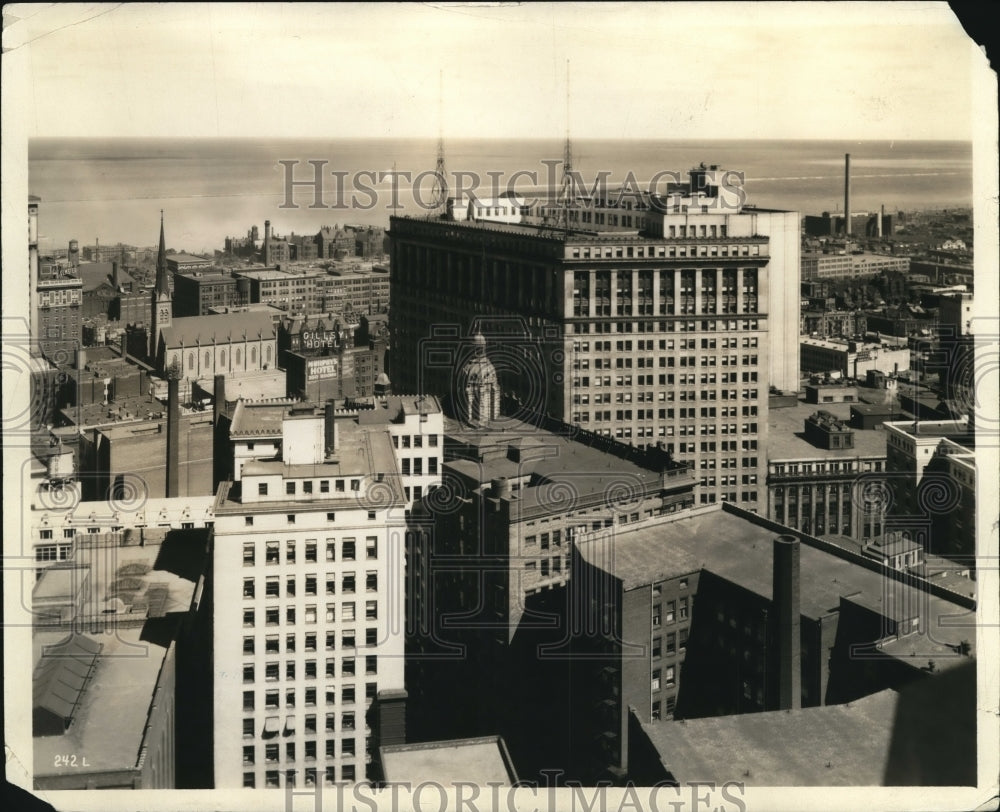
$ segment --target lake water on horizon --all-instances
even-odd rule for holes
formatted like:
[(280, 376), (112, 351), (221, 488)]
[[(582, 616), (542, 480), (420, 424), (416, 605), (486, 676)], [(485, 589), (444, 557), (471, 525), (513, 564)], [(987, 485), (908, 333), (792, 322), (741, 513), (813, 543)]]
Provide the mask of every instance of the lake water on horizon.
[[(124, 242), (144, 247), (158, 242), (159, 210), (165, 209), (169, 248), (197, 252), (223, 248), (225, 236), (243, 236), (254, 223), (263, 231), (263, 220), (269, 219), (276, 234), (313, 233), (324, 225), (355, 223), (387, 226), (392, 210), (391, 182), (376, 177), (393, 169), (416, 176), (435, 168), (436, 139), (33, 139), (29, 144), (29, 188), (40, 199), (41, 250), (64, 248), (72, 237), (84, 244)], [(600, 173), (608, 173), (608, 184), (624, 182), (629, 174), (642, 183), (665, 170), (682, 174), (702, 162), (744, 172), (748, 203), (812, 214), (843, 209), (844, 153), (852, 155), (852, 210), (875, 210), (882, 205), (889, 211), (972, 205), (972, 145), (965, 142), (913, 141), (573, 140), (573, 164), (589, 186)], [(552, 139), (499, 140), (455, 139), (445, 141), (447, 172), (452, 183), (458, 171), (479, 173), (488, 196), (491, 171), (506, 185), (517, 172), (533, 173), (542, 187), (560, 167), (563, 143)], [(345, 208), (310, 209), (315, 197), (307, 187), (295, 190), (297, 209), (285, 208), (285, 170), (281, 160), (297, 161), (295, 180), (312, 180), (311, 160), (325, 160), (323, 202)], [(406, 181), (401, 180), (397, 203), (399, 214), (422, 214)], [(362, 207), (349, 207), (353, 182), (372, 190), (353, 194)], [(344, 173), (344, 193), (339, 195), (333, 171)], [(518, 187), (534, 185), (534, 178), (521, 174)], [(428, 179), (421, 188), (425, 195), (431, 190)]]

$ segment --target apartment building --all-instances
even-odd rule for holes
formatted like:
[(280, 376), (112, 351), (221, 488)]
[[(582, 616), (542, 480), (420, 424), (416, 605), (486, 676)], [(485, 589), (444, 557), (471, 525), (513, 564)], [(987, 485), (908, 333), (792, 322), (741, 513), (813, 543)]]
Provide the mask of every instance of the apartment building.
[[(216, 599), (215, 628), (215, 771), (217, 787), (286, 787), (361, 781), (371, 778), (372, 758), (379, 745), (399, 743), (399, 731), (383, 736), (374, 720), (400, 715), (405, 698), (403, 664), (404, 513), (411, 495), (435, 481), (429, 459), (440, 460), (440, 410), (435, 401), (375, 409), (364, 419), (352, 412), (281, 401), (237, 404), (231, 428), (235, 479), (223, 482), (217, 494), (214, 559)], [(402, 459), (409, 461), (409, 474), (404, 477)]]

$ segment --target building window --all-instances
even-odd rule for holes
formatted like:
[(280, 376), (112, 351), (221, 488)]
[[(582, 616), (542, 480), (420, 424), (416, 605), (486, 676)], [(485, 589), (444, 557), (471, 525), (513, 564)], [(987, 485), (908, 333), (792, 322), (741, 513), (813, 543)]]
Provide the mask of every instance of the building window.
[(344, 561), (355, 561), (355, 539), (351, 538), (343, 539), (342, 548), (342, 557)]
[(652, 627), (658, 627), (661, 625), (662, 617), (662, 606), (659, 604), (655, 604), (652, 609)]
[(366, 557), (369, 559), (373, 559), (377, 558), (378, 538), (370, 536), (366, 538)]
[(258, 495), (263, 496), (268, 495), (268, 483), (258, 483)]
[(661, 685), (661, 669), (657, 668), (658, 669), (653, 669), (651, 679), (651, 690), (656, 691), (660, 689)]

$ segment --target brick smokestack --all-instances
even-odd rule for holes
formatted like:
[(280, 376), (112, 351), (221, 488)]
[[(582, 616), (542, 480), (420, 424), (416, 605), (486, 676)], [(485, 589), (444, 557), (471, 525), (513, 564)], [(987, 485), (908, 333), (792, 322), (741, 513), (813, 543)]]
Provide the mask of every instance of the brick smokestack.
[(845, 177), (844, 196), (845, 218), (845, 234), (847, 237), (851, 236), (851, 197), (850, 174), (850, 153), (845, 154)]
[(326, 402), (325, 409), (325, 457), (332, 457), (336, 451), (336, 439), (335, 406), (333, 400)]
[(775, 537), (773, 545), (773, 603), (776, 614), (778, 679), (778, 709), (797, 709), (801, 707), (800, 572), (800, 543), (797, 537), (789, 535)]
[(119, 288), (120, 283), (119, 270), (119, 265), (117, 261), (112, 261), (112, 284), (116, 292)]
[(167, 440), (166, 489), (166, 498), (179, 496), (179, 435), (180, 427), (179, 390), (179, 380), (173, 377), (168, 377)]
[(214, 377), (213, 408), (213, 425), (218, 426), (226, 406), (225, 389), (225, 376), (217, 373)]
[(263, 261), (266, 265), (268, 262), (270, 241), (271, 239), (271, 226), (269, 220), (265, 220), (264, 238), (263, 247)]

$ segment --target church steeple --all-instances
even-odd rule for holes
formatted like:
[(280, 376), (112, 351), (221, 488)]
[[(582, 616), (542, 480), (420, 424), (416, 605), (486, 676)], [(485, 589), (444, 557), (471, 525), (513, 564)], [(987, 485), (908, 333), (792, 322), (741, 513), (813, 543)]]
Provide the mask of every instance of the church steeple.
[(166, 257), (163, 210), (161, 210), (161, 224), (157, 259), (155, 291), (157, 295), (162, 294), (169, 297), (170, 293), (169, 288), (169, 278)]
[(156, 274), (156, 283), (152, 292), (151, 313), (151, 321), (149, 335), (149, 357), (152, 364), (157, 366), (159, 346), (159, 338), (163, 328), (172, 325), (172, 305), (166, 256), (163, 211), (161, 209), (161, 224)]

